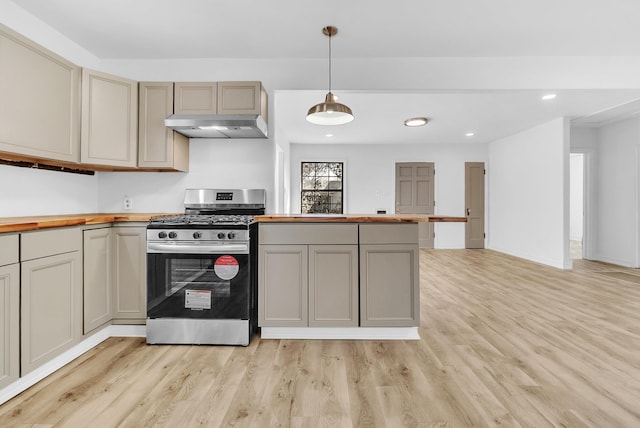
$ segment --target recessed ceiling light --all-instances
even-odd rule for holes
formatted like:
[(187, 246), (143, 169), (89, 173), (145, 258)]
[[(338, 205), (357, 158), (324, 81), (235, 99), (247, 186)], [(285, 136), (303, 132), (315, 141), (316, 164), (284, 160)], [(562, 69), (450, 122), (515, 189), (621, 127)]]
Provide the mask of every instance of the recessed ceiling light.
[(471, 137), (475, 135), (475, 133), (473, 132), (469, 132), (464, 135), (467, 137)]
[(414, 117), (416, 118), (411, 118), (404, 121), (404, 125), (408, 127), (417, 127), (422, 126), (428, 123), (428, 119), (425, 117)]
[(326, 134), (325, 136), (331, 138), (329, 137), (333, 137), (333, 134)]
[(541, 97), (542, 100), (551, 100), (555, 98), (556, 98), (557, 95), (552, 93), (551, 94), (547, 94)]

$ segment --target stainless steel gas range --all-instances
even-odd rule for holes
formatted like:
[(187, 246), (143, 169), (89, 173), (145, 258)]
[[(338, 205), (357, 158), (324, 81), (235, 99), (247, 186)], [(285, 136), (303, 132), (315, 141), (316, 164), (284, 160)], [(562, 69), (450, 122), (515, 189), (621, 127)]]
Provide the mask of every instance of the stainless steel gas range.
[(203, 344), (248, 345), (257, 328), (257, 285), (255, 268), (257, 259), (257, 243), (251, 241), (249, 229), (254, 215), (264, 214), (266, 198), (265, 189), (187, 189), (185, 193), (185, 215), (152, 220), (147, 229), (147, 344)]

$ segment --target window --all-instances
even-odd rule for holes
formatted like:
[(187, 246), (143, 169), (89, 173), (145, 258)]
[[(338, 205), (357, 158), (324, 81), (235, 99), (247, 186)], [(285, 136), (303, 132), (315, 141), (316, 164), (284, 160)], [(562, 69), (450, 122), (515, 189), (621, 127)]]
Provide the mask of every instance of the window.
[(301, 213), (305, 214), (310, 213), (319, 213), (342, 214), (343, 210), (343, 162), (301, 162)]

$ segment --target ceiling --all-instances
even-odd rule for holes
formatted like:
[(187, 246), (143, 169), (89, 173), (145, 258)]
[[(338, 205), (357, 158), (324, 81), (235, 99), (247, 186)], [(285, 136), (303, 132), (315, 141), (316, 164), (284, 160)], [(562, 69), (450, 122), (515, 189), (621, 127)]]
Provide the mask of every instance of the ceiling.
[[(100, 2), (81, 0), (14, 0), (15, 4), (49, 25), (101, 59), (190, 58), (327, 58), (327, 40), (319, 31), (326, 25), (336, 25), (340, 30), (332, 45), (332, 57), (337, 58), (501, 57), (541, 56), (640, 56), (640, 24), (640, 2), (633, 0), (484, 0), (456, 0), (438, 1), (416, 0), (375, 1), (369, 0), (325, 0), (318, 2), (299, 0), (113, 0)], [(351, 107), (357, 119), (352, 123), (331, 128), (308, 124), (304, 119), (307, 108), (324, 100), (322, 91), (274, 91), (278, 101), (276, 113), (278, 128), (292, 142), (313, 143), (330, 141), (336, 143), (429, 143), (488, 142), (561, 116), (578, 117), (582, 125), (592, 126), (634, 114), (638, 109), (639, 90), (564, 90), (553, 101), (541, 102), (541, 91), (515, 91), (404, 93), (341, 91), (341, 101)], [(413, 116), (427, 116), (431, 121), (426, 127), (409, 129), (402, 125), (403, 120)], [(465, 137), (466, 132), (475, 132), (474, 137)]]

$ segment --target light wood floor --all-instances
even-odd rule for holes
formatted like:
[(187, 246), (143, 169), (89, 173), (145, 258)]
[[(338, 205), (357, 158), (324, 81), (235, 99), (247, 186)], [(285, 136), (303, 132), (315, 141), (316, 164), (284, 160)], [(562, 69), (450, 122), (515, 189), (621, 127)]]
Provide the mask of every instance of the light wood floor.
[(576, 259), (573, 272), (558, 270), (486, 250), (423, 250), (421, 256), (421, 341), (345, 341), (253, 340), (249, 347), (201, 346), (147, 346), (139, 338), (112, 338), (0, 407), (0, 427), (189, 427), (204, 426), (363, 427), (376, 426), (399, 427), (513, 427), (640, 427), (640, 284), (598, 273), (620, 270), (639, 276), (639, 271)]

